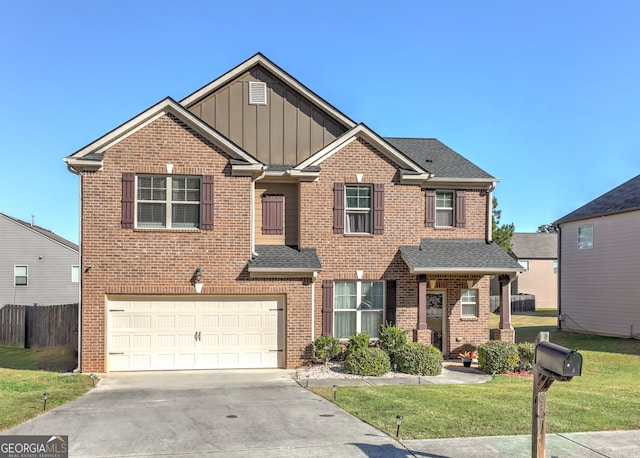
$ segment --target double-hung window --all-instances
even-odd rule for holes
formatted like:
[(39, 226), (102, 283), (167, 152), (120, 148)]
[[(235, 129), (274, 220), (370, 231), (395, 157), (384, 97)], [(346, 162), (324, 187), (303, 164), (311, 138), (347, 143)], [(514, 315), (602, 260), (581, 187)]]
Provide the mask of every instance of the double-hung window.
[(461, 301), (461, 317), (478, 317), (478, 294), (477, 290), (468, 290), (462, 290)]
[(137, 227), (148, 228), (200, 228), (200, 196), (201, 182), (200, 177), (186, 176), (173, 176), (139, 175), (137, 179), (136, 221)]
[(334, 295), (334, 337), (342, 339), (346, 339), (353, 335), (360, 333), (366, 333), (372, 338), (379, 338), (379, 327), (383, 323), (384, 299), (383, 282), (361, 281), (336, 281)]
[(593, 228), (592, 224), (587, 226), (582, 226), (578, 227), (578, 249), (589, 249), (593, 248)]
[(350, 233), (371, 233), (371, 212), (372, 208), (371, 187), (366, 185), (347, 185), (345, 189), (346, 191), (346, 204), (345, 208), (346, 216), (346, 225), (345, 232)]
[(454, 191), (436, 191), (436, 227), (453, 227), (454, 223)]
[(28, 266), (24, 265), (15, 265), (14, 268), (14, 286), (28, 286)]

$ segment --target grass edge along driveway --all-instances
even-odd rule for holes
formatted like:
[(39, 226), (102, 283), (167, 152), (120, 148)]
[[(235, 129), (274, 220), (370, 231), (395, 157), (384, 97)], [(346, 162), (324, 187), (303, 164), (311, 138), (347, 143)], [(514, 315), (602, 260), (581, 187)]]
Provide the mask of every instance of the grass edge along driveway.
[[(46, 407), (47, 411), (64, 404), (84, 394), (92, 388), (93, 384), (88, 375), (62, 375), (55, 363), (64, 359), (64, 367), (68, 366), (68, 358), (61, 349), (34, 350), (5, 347), (0, 347), (0, 413), (0, 432), (10, 428), (39, 415), (44, 412), (44, 392), (48, 393)], [(42, 370), (41, 367), (47, 367), (48, 370)]]
[[(433, 385), (362, 387), (339, 387), (336, 404), (353, 415), (390, 435), (395, 436), (397, 414), (404, 417), (400, 432), (400, 439), (417, 439), (530, 434), (533, 387), (533, 379), (498, 375), (490, 383), (475, 385)], [(547, 394), (547, 433), (640, 429), (640, 341), (552, 331), (549, 340), (570, 348), (578, 348), (584, 357), (582, 376), (573, 378), (570, 382), (554, 382)], [(311, 390), (333, 402), (333, 387), (316, 387)], [(531, 316), (526, 316), (526, 334), (529, 338), (536, 335)], [(549, 330), (549, 324), (541, 318), (539, 330)], [(514, 316), (516, 331), (518, 317)]]

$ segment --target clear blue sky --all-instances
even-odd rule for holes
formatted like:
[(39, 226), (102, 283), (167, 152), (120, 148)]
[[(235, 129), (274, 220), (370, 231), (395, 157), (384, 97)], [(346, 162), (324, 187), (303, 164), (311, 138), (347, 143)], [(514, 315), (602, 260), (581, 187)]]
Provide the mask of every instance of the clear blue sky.
[(630, 0), (610, 2), (583, 0), (522, 2), (462, 0), (454, 1), (239, 1), (108, 1), (6, 1), (0, 15), (0, 90), (3, 106), (0, 115), (0, 212), (29, 221), (33, 213), (37, 224), (78, 242), (78, 178), (67, 171), (62, 159), (165, 97), (181, 99), (259, 51), (356, 122), (363, 122), (383, 136), (436, 137), (501, 180), (496, 191), (503, 223), (513, 222), (518, 232), (532, 232), (640, 173), (640, 2)]

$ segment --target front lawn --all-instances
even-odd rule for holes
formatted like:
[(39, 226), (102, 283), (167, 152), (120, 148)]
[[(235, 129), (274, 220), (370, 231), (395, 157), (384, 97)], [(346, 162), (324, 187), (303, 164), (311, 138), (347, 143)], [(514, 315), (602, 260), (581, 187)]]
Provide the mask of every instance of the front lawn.
[[(0, 431), (10, 428), (43, 413), (44, 403), (44, 392), (48, 393), (46, 411), (66, 403), (82, 395), (92, 388), (92, 382), (89, 376), (81, 375), (62, 375), (67, 369), (75, 356), (72, 350), (60, 348), (41, 350), (36, 350), (0, 347)], [(49, 370), (40, 370), (45, 367)]]
[[(338, 387), (337, 403), (340, 407), (368, 423), (394, 436), (396, 432), (396, 414), (404, 417), (400, 433), (402, 439), (411, 439), (526, 434), (531, 434), (532, 379), (499, 375), (489, 383), (477, 385), (435, 385), (360, 387)], [(550, 330), (550, 341), (571, 348), (578, 348), (584, 357), (582, 375), (569, 382), (555, 382), (549, 390), (547, 400), (547, 429), (549, 433), (611, 430), (640, 430), (640, 382), (640, 341), (636, 340), (600, 337), (555, 331), (555, 314), (541, 312), (535, 314), (513, 315), (517, 341), (533, 341), (539, 330)], [(333, 400), (333, 387), (317, 387), (312, 390), (328, 399)]]

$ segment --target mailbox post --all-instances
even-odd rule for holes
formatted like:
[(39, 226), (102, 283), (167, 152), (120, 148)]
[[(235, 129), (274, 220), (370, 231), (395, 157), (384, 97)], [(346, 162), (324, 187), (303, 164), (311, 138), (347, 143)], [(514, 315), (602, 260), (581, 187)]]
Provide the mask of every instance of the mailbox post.
[(569, 381), (575, 376), (580, 376), (582, 369), (582, 355), (576, 350), (571, 350), (548, 341), (549, 332), (540, 332), (536, 341), (534, 369), (532, 420), (532, 458), (544, 458), (546, 442), (546, 404), (547, 392), (553, 381)]

